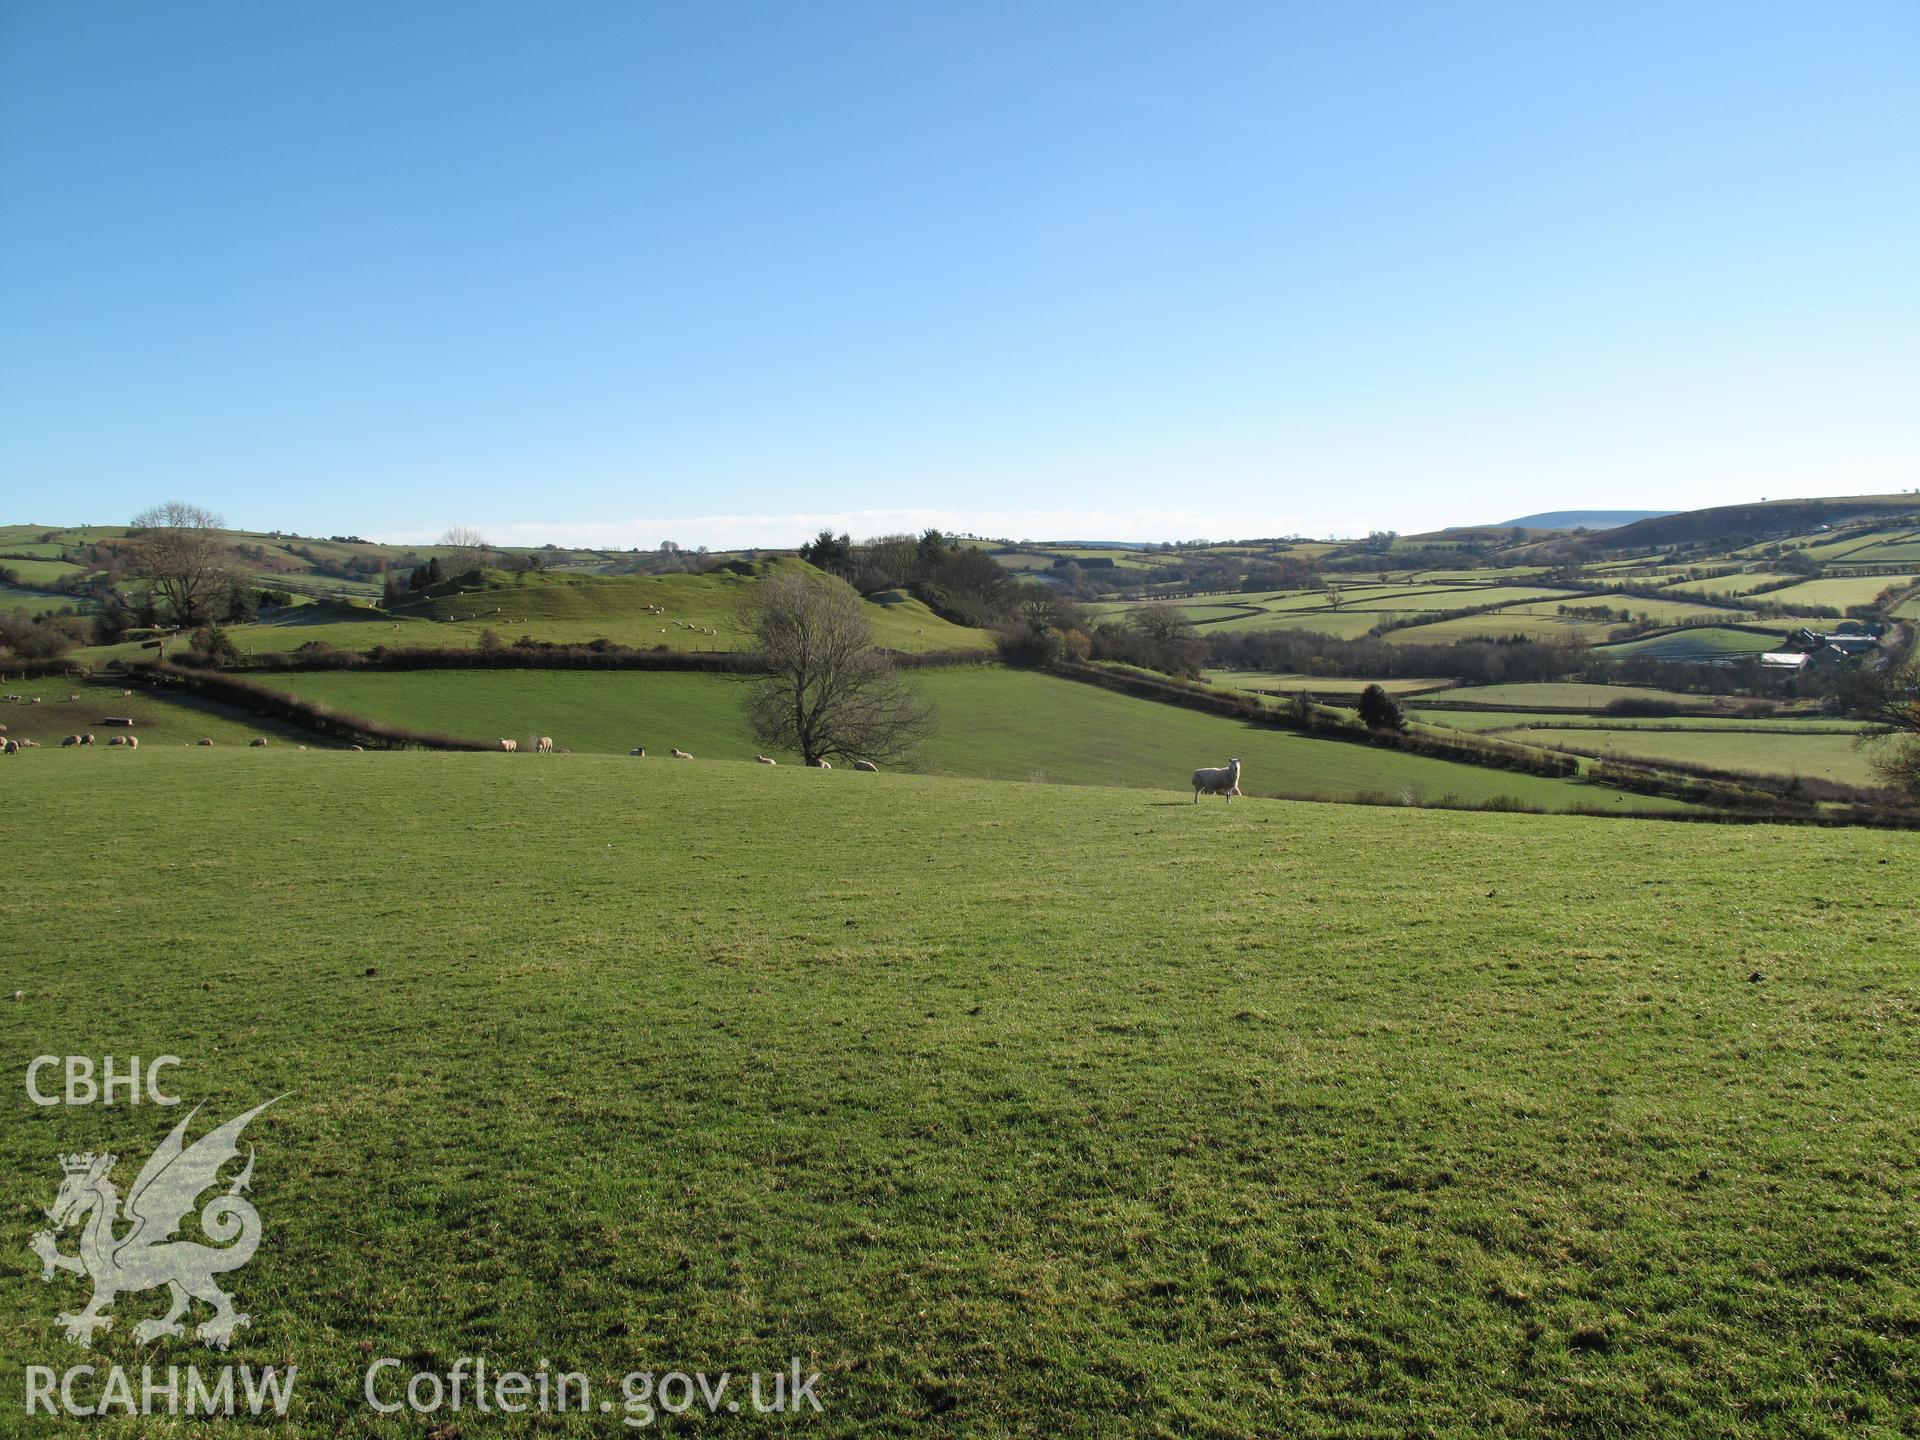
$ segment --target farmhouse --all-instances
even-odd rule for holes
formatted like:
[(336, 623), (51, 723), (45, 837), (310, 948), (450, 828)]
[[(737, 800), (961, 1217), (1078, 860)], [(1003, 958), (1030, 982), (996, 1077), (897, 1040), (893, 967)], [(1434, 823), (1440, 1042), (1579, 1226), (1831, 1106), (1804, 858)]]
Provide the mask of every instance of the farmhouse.
[(1795, 632), (1794, 640), (1811, 652), (1829, 650), (1836, 651), (1840, 657), (1852, 658), (1871, 652), (1879, 646), (1879, 640), (1876, 636), (1865, 633), (1863, 627), (1846, 628), (1848, 622), (1842, 622), (1842, 627), (1830, 633), (1816, 632), (1807, 627)]

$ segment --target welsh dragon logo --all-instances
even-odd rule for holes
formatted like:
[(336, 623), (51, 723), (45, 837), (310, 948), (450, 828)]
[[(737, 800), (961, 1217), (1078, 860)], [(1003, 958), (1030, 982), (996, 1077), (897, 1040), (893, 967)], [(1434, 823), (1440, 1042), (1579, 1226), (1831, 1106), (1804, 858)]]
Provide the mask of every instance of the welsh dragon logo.
[[(60, 1156), (65, 1178), (47, 1214), (54, 1228), (36, 1233), (29, 1244), (42, 1263), (43, 1282), (62, 1269), (90, 1278), (94, 1288), (90, 1303), (79, 1314), (61, 1313), (57, 1318), (69, 1341), (88, 1347), (96, 1331), (111, 1328), (113, 1317), (105, 1313), (119, 1295), (167, 1286), (172, 1300), (165, 1317), (140, 1321), (133, 1333), (141, 1343), (186, 1333), (181, 1321), (194, 1299), (212, 1307), (215, 1313), (195, 1329), (196, 1336), (211, 1348), (228, 1349), (235, 1329), (250, 1322), (214, 1278), (247, 1265), (257, 1248), (262, 1231), (258, 1213), (241, 1194), (250, 1188), (254, 1157), (249, 1144), (245, 1168), (199, 1211), (199, 1225), (213, 1245), (175, 1237), (201, 1195), (219, 1184), (219, 1170), (239, 1156), (239, 1138), (246, 1125), (281, 1097), (275, 1097), (186, 1145), (185, 1135), (197, 1106), (163, 1139), (132, 1184), (122, 1216), (120, 1195), (111, 1177), (117, 1155), (89, 1153)], [(76, 1255), (63, 1254), (57, 1249), (57, 1235), (76, 1223), (82, 1226)], [(118, 1228), (123, 1219), (132, 1223), (122, 1232)]]

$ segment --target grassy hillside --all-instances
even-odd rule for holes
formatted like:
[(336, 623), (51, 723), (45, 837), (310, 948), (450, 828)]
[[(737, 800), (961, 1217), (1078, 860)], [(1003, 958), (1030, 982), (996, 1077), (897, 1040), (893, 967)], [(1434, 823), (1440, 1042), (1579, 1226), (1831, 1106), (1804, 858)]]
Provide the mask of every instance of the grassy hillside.
[[(20, 767), (5, 777), (35, 836), (8, 856), (11, 1003), (0, 1005), (5, 1064), (72, 1049), (79, 1015), (90, 1052), (183, 1057), (169, 1079), (212, 1120), (287, 1093), (249, 1132), (267, 1244), (232, 1286), (252, 1318), (231, 1359), (298, 1366), (298, 1433), (419, 1437), (421, 1420), (368, 1416), (359, 1389), (369, 1354), (442, 1370), (458, 1355), (582, 1370), (609, 1394), (631, 1369), (776, 1370), (795, 1355), (825, 1376), (806, 1434), (1677, 1435), (1899, 1434), (1914, 1416), (1913, 1116), (1920, 1024), (1906, 888), (1878, 882), (1914, 860), (1913, 836), (1259, 804), (1192, 808), (1129, 792), (601, 758), (160, 751), (140, 766)], [(60, 1151), (111, 1145), (130, 1171), (177, 1117), (141, 1109), (39, 1110), (14, 1086), (0, 1140), (0, 1193), (22, 1236), (58, 1188)], [(95, 1353), (59, 1341), (52, 1318), (85, 1292), (20, 1262), (0, 1268), (3, 1367), (152, 1360), (128, 1334), (150, 1297), (127, 1296)], [(141, 855), (106, 883), (73, 856)], [(592, 1414), (540, 1432), (601, 1435), (618, 1420)]]
[[(1248, 795), (1347, 798), (1362, 794), (1432, 801), (1449, 794), (1474, 805), (1500, 795), (1558, 811), (1581, 804), (1666, 809), (1662, 802), (1580, 784), (1466, 765), (1263, 728), (1030, 672), (971, 668), (922, 672), (916, 679), (940, 713), (941, 730), (919, 761), (926, 773), (984, 778), (1146, 788), (1181, 797), (1193, 769), (1239, 756), (1245, 761), (1244, 789)], [(397, 673), (313, 672), (271, 676), (272, 684), (367, 717), (476, 737), (546, 734), (573, 750), (623, 754), (639, 744), (660, 755), (674, 745), (705, 759), (749, 760), (758, 747), (743, 721), (738, 680), (690, 673), (434, 672)]]

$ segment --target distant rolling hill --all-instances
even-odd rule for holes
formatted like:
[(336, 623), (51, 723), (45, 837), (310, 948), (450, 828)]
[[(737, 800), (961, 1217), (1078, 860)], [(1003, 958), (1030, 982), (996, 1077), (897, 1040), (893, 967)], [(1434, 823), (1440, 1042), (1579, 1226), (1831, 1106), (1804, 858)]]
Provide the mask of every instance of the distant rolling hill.
[(1503, 522), (1503, 526), (1543, 530), (1570, 530), (1583, 528), (1595, 530), (1612, 529), (1639, 521), (1663, 517), (1675, 512), (1638, 510), (1570, 510), (1534, 514)]
[(1624, 525), (1606, 536), (1603, 545), (1610, 549), (1682, 545), (1734, 547), (1807, 534), (1823, 528), (1861, 522), (1920, 519), (1920, 496), (1893, 494), (1792, 499), (1669, 513)]

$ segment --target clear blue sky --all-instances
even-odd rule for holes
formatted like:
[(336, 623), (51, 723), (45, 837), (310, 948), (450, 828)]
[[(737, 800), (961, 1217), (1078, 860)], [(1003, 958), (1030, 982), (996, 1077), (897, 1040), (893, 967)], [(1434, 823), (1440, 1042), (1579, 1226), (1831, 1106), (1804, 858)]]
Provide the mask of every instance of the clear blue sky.
[(787, 543), (825, 519), (861, 533), (930, 521), (990, 533), (1127, 538), (1421, 528), (1565, 507), (1667, 507), (1920, 486), (1920, 14), (1912, 0), (1782, 3), (941, 3), (202, 3), (0, 0), (0, 521), (115, 522), (158, 498), (198, 499), (240, 525), (413, 538), (472, 523), (499, 541)]

